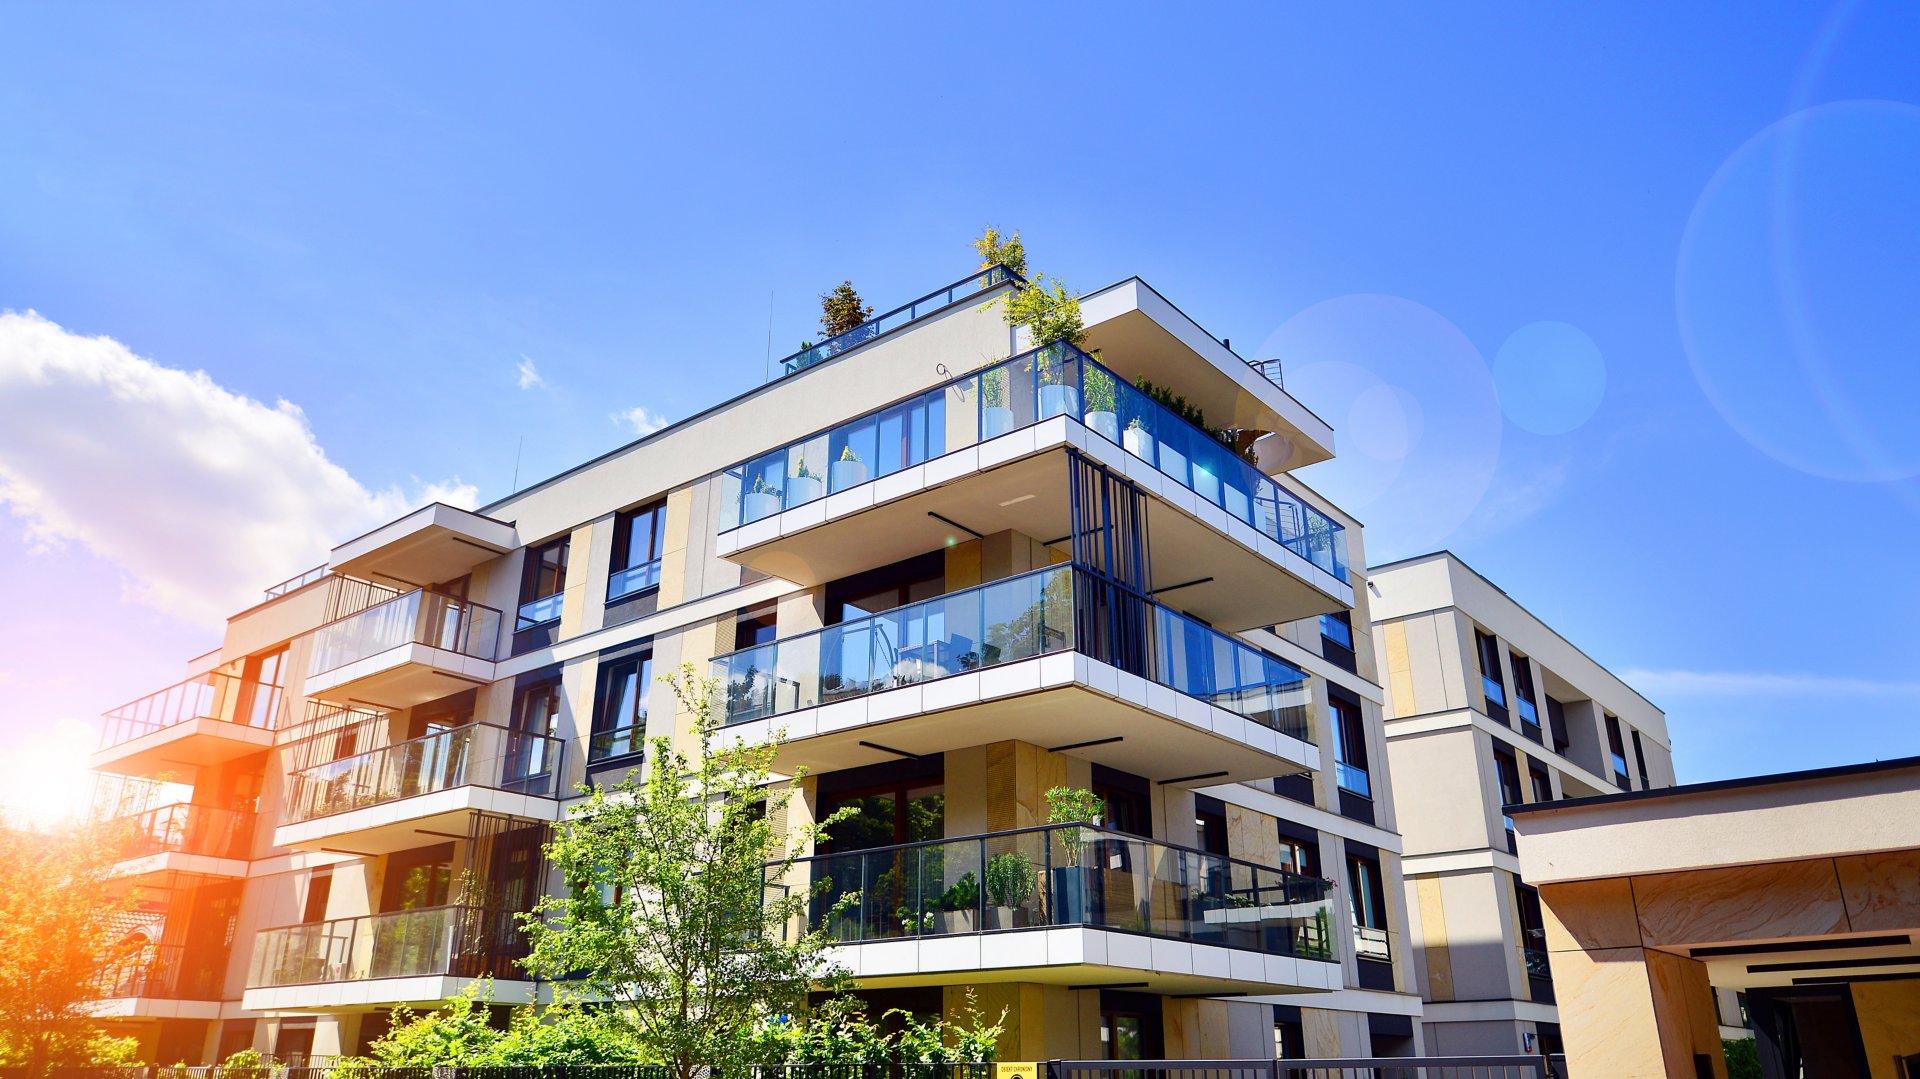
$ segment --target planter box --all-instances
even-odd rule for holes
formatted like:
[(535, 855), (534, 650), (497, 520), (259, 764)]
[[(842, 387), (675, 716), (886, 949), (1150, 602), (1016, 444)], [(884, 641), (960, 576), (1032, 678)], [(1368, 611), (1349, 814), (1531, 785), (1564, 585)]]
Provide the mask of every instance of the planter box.
[(1078, 416), (1080, 411), (1078, 387), (1069, 385), (1044, 385), (1039, 388), (1040, 419), (1061, 415)]
[(1124, 448), (1133, 455), (1151, 464), (1155, 462), (1155, 441), (1152, 435), (1143, 428), (1130, 428), (1124, 432)]
[(789, 507), (804, 505), (824, 496), (824, 485), (820, 479), (810, 475), (803, 477), (797, 476), (788, 478), (787, 499)]
[(1009, 432), (1013, 427), (1013, 412), (1011, 408), (1000, 406), (990, 406), (982, 408), (982, 426), (981, 437), (983, 441)]
[(1110, 411), (1091, 411), (1086, 414), (1084, 419), (1087, 426), (1110, 441), (1118, 444), (1121, 440), (1117, 414)]
[(869, 470), (865, 462), (857, 460), (839, 460), (829, 465), (829, 489), (834, 493), (868, 482)]
[(743, 514), (742, 523), (760, 520), (779, 512), (781, 508), (781, 497), (778, 493), (768, 492), (749, 492), (743, 498)]

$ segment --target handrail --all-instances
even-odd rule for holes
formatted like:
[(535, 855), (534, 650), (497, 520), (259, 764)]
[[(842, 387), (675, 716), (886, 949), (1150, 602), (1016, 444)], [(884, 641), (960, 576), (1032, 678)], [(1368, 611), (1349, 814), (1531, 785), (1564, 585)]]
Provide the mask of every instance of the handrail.
[(169, 851), (227, 858), (245, 858), (256, 818), (252, 812), (219, 806), (187, 802), (175, 802), (124, 815), (116, 819), (118, 823), (131, 826), (122, 851), (124, 861)]
[[(1151, 398), (1072, 344), (1057, 341), (937, 385), (759, 453), (720, 471), (722, 533), (1058, 416), (1071, 418), (1193, 493), (1345, 583), (1348, 579), (1343, 540), (1344, 526), (1242, 458), (1215, 435)], [(875, 433), (882, 424), (913, 432), (898, 460), (886, 455), (868, 461), (881, 447)]]
[(518, 924), (519, 911), (468, 904), (445, 904), (273, 927), (256, 932), (246, 984), (251, 988), (319, 984), (438, 974), (474, 977), (487, 974), (514, 976), (513, 964), (527, 954), (527, 938)]
[[(408, 591), (324, 622), (313, 631), (314, 643), (308, 678), (323, 674), (403, 644), (419, 644), (484, 660), (496, 659), (502, 612), (487, 605), (425, 588)], [(357, 620), (370, 640), (356, 640), (349, 632)]]
[[(297, 770), (287, 776), (282, 824), (294, 824), (462, 787), (477, 786), (557, 799), (567, 744), (563, 738), (484, 723), (468, 723)], [(496, 742), (477, 746), (480, 732), (498, 732)]]
[[(860, 325), (783, 358), (780, 362), (782, 371), (775, 378), (783, 378), (820, 363), (908, 323), (1003, 284), (1016, 282), (1024, 284), (1026, 279), (1008, 267), (997, 264), (982, 269), (949, 285), (864, 321)], [(881, 325), (904, 313), (907, 317), (894, 326)], [(919, 307), (935, 300), (941, 301), (923, 311)], [(974, 286), (964, 293), (955, 293), (966, 286)]]
[(330, 567), (326, 562), (304, 571), (264, 589), (264, 600), (269, 601), (323, 579), (328, 575)]
[[(148, 694), (103, 713), (101, 748), (110, 748), (149, 734), (199, 719), (219, 720), (242, 726), (253, 726), (240, 715), (237, 702), (231, 720), (225, 715), (241, 684), (239, 677), (220, 671), (207, 671)], [(268, 715), (261, 729), (271, 729), (275, 717)]]
[(503, 725), (483, 722), (471, 722), (432, 732), (409, 739), (380, 746), (333, 761), (312, 765), (290, 773), (289, 778), (299, 777), (321, 769), (335, 769), (378, 755), (400, 751), (438, 739), (448, 739), (481, 729), (498, 731), (507, 736), (558, 743), (565, 742), (559, 737), (511, 728)]

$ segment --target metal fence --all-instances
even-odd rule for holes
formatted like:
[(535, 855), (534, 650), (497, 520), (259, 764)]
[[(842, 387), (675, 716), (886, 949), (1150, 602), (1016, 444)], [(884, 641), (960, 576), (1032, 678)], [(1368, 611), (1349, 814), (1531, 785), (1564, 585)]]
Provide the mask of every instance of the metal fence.
[(1557, 1079), (1544, 1056), (1512, 1055), (1498, 1056), (1365, 1057), (1309, 1059), (1244, 1060), (1048, 1061), (1046, 1079)]
[[(1566, 1071), (1543, 1056), (1455, 1056), (1250, 1060), (1039, 1061), (1033, 1079), (1563, 1079)], [(216, 1066), (66, 1067), (50, 1069), (46, 1079), (675, 1079), (675, 1069), (667, 1065), (566, 1065), (474, 1067), (386, 1067), (354, 1062), (329, 1066), (238, 1068)], [(977, 1062), (816, 1062), (803, 1064), (714, 1066), (702, 1070), (706, 1079), (995, 1079), (996, 1064)], [(0, 1068), (0, 1079), (30, 1079), (26, 1068)]]

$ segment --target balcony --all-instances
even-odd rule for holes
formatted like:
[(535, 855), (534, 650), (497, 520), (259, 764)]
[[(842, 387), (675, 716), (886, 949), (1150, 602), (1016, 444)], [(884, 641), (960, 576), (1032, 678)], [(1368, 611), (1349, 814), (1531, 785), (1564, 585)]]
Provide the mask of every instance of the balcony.
[(870, 319), (847, 331), (785, 357), (781, 362), (780, 378), (794, 374), (858, 347), (908, 324), (959, 303), (975, 299), (1004, 286), (1025, 281), (1005, 266), (994, 265), (986, 268), (955, 283)]
[(366, 579), (411, 582), (439, 582), (457, 579), (481, 564), (513, 550), (518, 545), (514, 525), (440, 503), (434, 503), (334, 548), (327, 567), (336, 574)]
[(224, 963), (201, 961), (188, 956), (183, 945), (144, 945), (110, 961), (98, 975), (99, 997), (89, 1007), (89, 1012), (98, 1019), (166, 1018), (211, 1019), (219, 1017)]
[(105, 713), (101, 747), (88, 762), (91, 770), (136, 776), (155, 776), (168, 772), (181, 781), (189, 781), (198, 769), (220, 765), (236, 758), (264, 751), (273, 745), (274, 708), (253, 709), (241, 701), (242, 680), (227, 674), (209, 671)]
[(489, 975), (496, 978), (493, 1004), (531, 1003), (531, 983), (523, 980), (515, 964), (527, 955), (527, 941), (513, 912), (451, 904), (262, 930), (255, 936), (243, 1006), (249, 1010), (320, 1010), (377, 1004), (433, 1005), (455, 995), (467, 981)]
[(712, 667), (724, 690), (722, 728), (745, 742), (781, 737), (777, 766), (827, 771), (909, 755), (924, 755), (1015, 737), (1161, 781), (1196, 785), (1269, 777), (1318, 768), (1320, 759), (1308, 733), (1306, 675), (1293, 665), (1074, 566), (1062, 564), (718, 657)]
[(819, 856), (799, 862), (779, 886), (822, 890), (810, 900), (809, 922), (838, 942), (837, 955), (865, 988), (1003, 980), (1077, 984), (1145, 981), (1152, 992), (1277, 992), (1339, 988), (1339, 967), (1332, 954), (1330, 882), (1102, 828), (1060, 825)]
[(1156, 588), (1180, 585), (1182, 605), (1219, 625), (1242, 630), (1346, 608), (1352, 603), (1342, 526), (1285, 489), (1219, 441), (1070, 345), (1058, 344), (1013, 358), (740, 464), (721, 475), (718, 553), (757, 570), (810, 586), (967, 538), (1009, 530), (1036, 537), (1070, 536), (1073, 489), (1067, 453), (1077, 450), (1144, 491)]
[(275, 832), (275, 845), (298, 850), (345, 849), (368, 855), (390, 853), (451, 835), (464, 837), (471, 814), (486, 813), (540, 821), (556, 821), (565, 742), (558, 738), (475, 722), (300, 770), (288, 776), (283, 821)]
[(125, 878), (175, 871), (207, 876), (245, 877), (256, 815), (214, 806), (179, 803), (153, 808), (123, 819), (125, 843), (112, 875)]
[(324, 624), (315, 631), (305, 695), (328, 700), (353, 700), (395, 708), (409, 707), (491, 682), (500, 633), (501, 613), (493, 608), (433, 591), (416, 589)]

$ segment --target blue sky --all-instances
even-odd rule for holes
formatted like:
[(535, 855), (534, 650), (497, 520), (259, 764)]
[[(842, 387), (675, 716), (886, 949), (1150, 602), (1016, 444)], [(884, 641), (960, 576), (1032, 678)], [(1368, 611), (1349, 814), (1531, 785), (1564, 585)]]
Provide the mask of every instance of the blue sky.
[(1851, 6), (1468, 6), (1350, 10), (1042, 5), (908, 17), (888, 6), (636, 10), (623, 6), (69, 6), (14, 9), (0, 82), (0, 309), (15, 311), (0, 346), (0, 593), (0, 740), (19, 740), (163, 685), (217, 638), (187, 595), (243, 592), (318, 560), (289, 538), (333, 527), (334, 540), (424, 494), (456, 490), (489, 500), (544, 476), (756, 382), (775, 358), (813, 334), (816, 293), (847, 277), (884, 309), (969, 270), (967, 239), (988, 221), (1023, 230), (1036, 265), (1084, 290), (1139, 273), (1246, 356), (1281, 356), (1293, 391), (1336, 426), (1342, 458), (1302, 476), (1363, 519), (1375, 561), (1447, 545), (1668, 710), (1683, 780), (1920, 753), (1916, 540), (1920, 321), (1920, 10), (1872, 3)]

